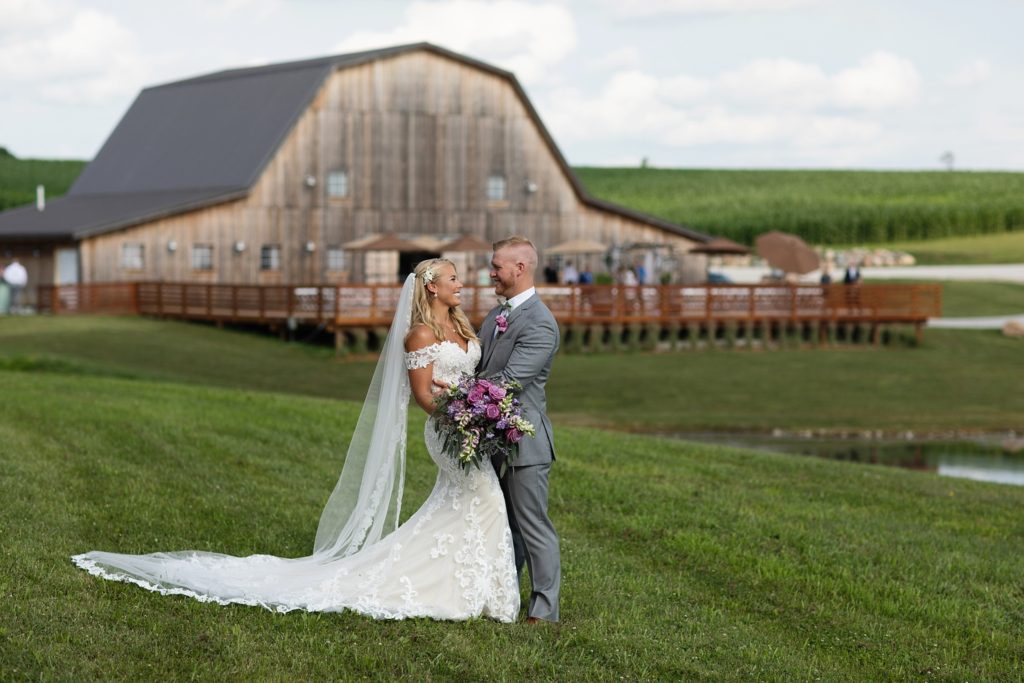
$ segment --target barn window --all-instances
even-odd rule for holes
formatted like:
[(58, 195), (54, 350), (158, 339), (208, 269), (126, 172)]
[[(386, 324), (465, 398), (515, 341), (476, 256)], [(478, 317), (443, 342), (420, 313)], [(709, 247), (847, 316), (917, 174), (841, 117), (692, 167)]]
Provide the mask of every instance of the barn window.
[(195, 270), (213, 270), (213, 245), (209, 244), (194, 244), (192, 248), (192, 268)]
[(343, 170), (336, 170), (328, 173), (327, 182), (327, 191), (329, 197), (342, 198), (349, 196), (349, 180), (347, 171)]
[(144, 270), (144, 245), (136, 243), (127, 243), (122, 245), (121, 262), (121, 268), (129, 270)]
[(273, 271), (280, 270), (281, 266), (281, 251), (279, 245), (264, 245), (261, 247), (260, 262), (260, 269), (264, 271)]
[(345, 263), (344, 252), (340, 247), (332, 246), (327, 248), (327, 271), (345, 271)]
[(504, 201), (506, 198), (506, 188), (507, 184), (504, 176), (496, 174), (489, 175), (487, 183), (487, 199), (490, 201)]

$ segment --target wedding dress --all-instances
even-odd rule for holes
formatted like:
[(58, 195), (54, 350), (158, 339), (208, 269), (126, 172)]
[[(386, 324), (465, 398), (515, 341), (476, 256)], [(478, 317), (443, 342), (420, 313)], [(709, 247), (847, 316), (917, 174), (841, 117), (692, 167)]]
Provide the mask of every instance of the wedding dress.
[(463, 469), (442, 451), (431, 417), (423, 430), (427, 449), (439, 472), (429, 499), (401, 526), (397, 525), (403, 483), (407, 408), (410, 396), (407, 370), (432, 365), (433, 378), (451, 384), (474, 371), (480, 356), (480, 345), (472, 341), (466, 350), (447, 340), (407, 354), (401, 346), (406, 332), (414, 277), (410, 276), (400, 296), (396, 316), (349, 448), (341, 478), (322, 515), (312, 556), (292, 559), (265, 555), (238, 557), (199, 551), (129, 555), (95, 551), (72, 557), (74, 564), (104, 579), (133, 583), (157, 593), (185, 595), (208, 603), (258, 605), (279, 612), (352, 610), (381, 620), (420, 617), (449, 620), (463, 620), (481, 616), (505, 622), (514, 621), (519, 610), (519, 587), (504, 500), (495, 472), (490, 467)]

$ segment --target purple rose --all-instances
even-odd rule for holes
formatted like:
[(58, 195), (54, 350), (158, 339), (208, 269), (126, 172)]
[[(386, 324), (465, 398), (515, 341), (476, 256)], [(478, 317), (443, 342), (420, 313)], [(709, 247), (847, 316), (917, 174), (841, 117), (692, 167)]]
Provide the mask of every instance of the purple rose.
[(503, 387), (496, 385), (491, 384), (488, 388), (488, 392), (490, 397), (495, 400), (500, 400), (505, 398), (507, 392)]
[(519, 443), (523, 435), (520, 431), (514, 428), (511, 428), (506, 431), (506, 436), (507, 440), (513, 443)]
[(507, 317), (505, 313), (501, 313), (496, 317), (495, 321), (499, 334), (503, 333), (507, 330), (508, 326), (508, 321)]
[(490, 404), (486, 406), (486, 415), (488, 419), (493, 420), (497, 420), (501, 415), (500, 408), (494, 404)]
[(480, 404), (484, 399), (486, 390), (479, 386), (475, 386), (470, 392), (468, 396), (468, 401), (473, 404), (476, 405)]

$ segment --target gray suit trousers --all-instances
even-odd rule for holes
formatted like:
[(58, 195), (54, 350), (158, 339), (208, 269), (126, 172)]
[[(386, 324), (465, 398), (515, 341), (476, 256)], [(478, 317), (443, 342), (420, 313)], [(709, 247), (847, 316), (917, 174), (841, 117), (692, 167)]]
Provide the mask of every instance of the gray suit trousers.
[(517, 572), (521, 573), (525, 563), (531, 580), (531, 594), (527, 612), (529, 616), (551, 621), (559, 621), (560, 556), (558, 536), (548, 515), (548, 476), (552, 463), (545, 464), (509, 467), (500, 480), (504, 496), (512, 534)]

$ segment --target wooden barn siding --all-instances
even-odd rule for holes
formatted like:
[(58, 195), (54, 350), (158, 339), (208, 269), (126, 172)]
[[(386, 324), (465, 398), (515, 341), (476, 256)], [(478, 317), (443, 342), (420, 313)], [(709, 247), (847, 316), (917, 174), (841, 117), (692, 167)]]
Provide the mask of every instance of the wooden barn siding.
[[(247, 198), (87, 240), (81, 245), (84, 281), (145, 280), (220, 282), (319, 282), (331, 280), (326, 269), (326, 249), (374, 232), (392, 232), (442, 235), (469, 231), (489, 241), (520, 232), (543, 248), (569, 239), (588, 238), (607, 243), (670, 242), (686, 250), (692, 242), (630, 218), (582, 205), (519, 98), (506, 79), (430, 52), (418, 52), (339, 71), (330, 76), (263, 172)], [(129, 273), (120, 269), (121, 244), (135, 241), (145, 245), (145, 270)], [(191, 246), (195, 243), (214, 243), (214, 271), (204, 272), (191, 270)], [(327, 173), (340, 168), (349, 171), (349, 198), (327, 198)], [(260, 248), (262, 244), (281, 245), (281, 272), (259, 272)], [(487, 177), (498, 172), (507, 178), (507, 201), (491, 206), (486, 197)], [(237, 255), (231, 246), (238, 240), (246, 242), (247, 250)], [(303, 251), (307, 240), (317, 245), (313, 255)], [(179, 244), (173, 255), (165, 249), (169, 239)], [(306, 175), (316, 177), (316, 187), (306, 186)], [(537, 192), (525, 192), (527, 182), (537, 183)]]

